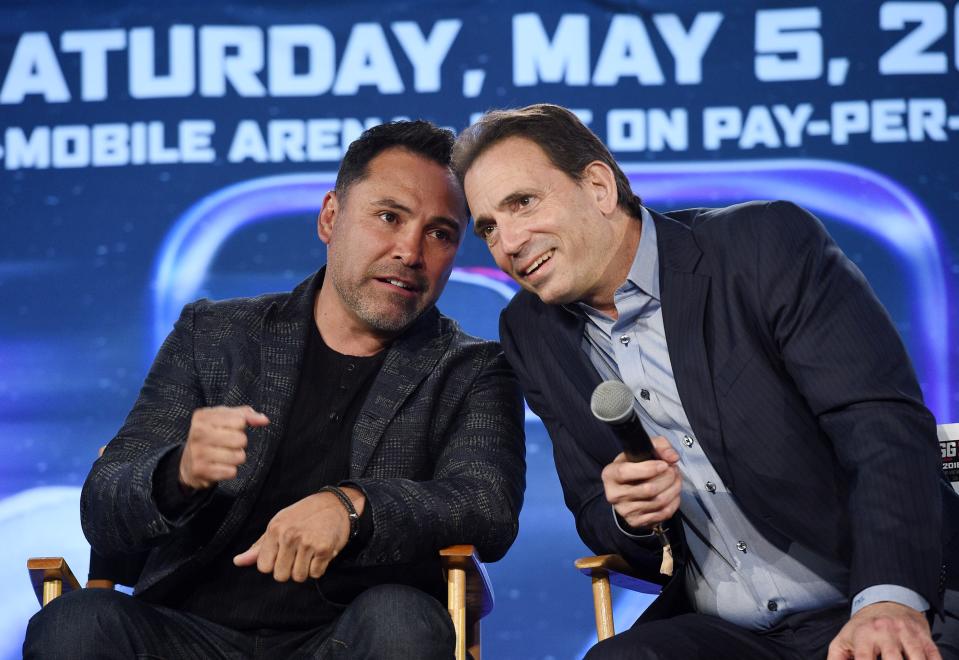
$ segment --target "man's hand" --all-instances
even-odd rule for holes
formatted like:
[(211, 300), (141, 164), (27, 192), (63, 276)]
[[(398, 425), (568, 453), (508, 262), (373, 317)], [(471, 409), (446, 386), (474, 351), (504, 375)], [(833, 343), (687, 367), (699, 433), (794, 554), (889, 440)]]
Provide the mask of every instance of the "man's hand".
[(879, 602), (865, 607), (852, 616), (829, 646), (827, 660), (875, 660), (879, 655), (884, 660), (893, 660), (904, 658), (911, 660), (941, 660), (941, 656), (931, 637), (930, 629), (924, 614), (904, 605), (891, 602)]
[(672, 517), (679, 507), (682, 481), (677, 465), (680, 457), (664, 437), (658, 436), (651, 439), (658, 458), (636, 463), (629, 462), (622, 453), (603, 469), (602, 476), (606, 498), (613, 506), (615, 510), (632, 528), (649, 528)]
[[(278, 512), (267, 526), (266, 532), (246, 551), (234, 557), (234, 565), (242, 567), (255, 565), (259, 571), (266, 574), (272, 573), (276, 581), (285, 582), (291, 578), (296, 582), (304, 582), (309, 578), (319, 578), (324, 574), (329, 564), (345, 546), (349, 538), (350, 526), (348, 513), (342, 502), (332, 493), (324, 492), (311, 495)], [(358, 513), (362, 513), (366, 497), (356, 488), (344, 487), (342, 491), (350, 497)]]
[(186, 444), (181, 457), (179, 469), (179, 480), (184, 487), (197, 490), (208, 488), (219, 481), (236, 477), (238, 466), (245, 462), (247, 441), (246, 430), (248, 426), (261, 427), (269, 424), (269, 419), (249, 406), (233, 407), (198, 408), (193, 414)]

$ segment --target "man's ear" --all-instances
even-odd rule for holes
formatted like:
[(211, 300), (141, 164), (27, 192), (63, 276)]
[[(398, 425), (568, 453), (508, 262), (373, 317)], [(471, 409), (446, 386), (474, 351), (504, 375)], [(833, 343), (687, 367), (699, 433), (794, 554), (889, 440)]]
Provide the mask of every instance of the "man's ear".
[(327, 192), (324, 197), (322, 207), (317, 219), (317, 232), (321, 241), (328, 245), (331, 239), (333, 229), (338, 211), (338, 201), (336, 196), (336, 192), (331, 190)]
[(583, 172), (583, 182), (592, 193), (597, 204), (604, 214), (612, 213), (618, 207), (618, 192), (616, 184), (615, 175), (609, 165), (597, 160), (587, 165)]

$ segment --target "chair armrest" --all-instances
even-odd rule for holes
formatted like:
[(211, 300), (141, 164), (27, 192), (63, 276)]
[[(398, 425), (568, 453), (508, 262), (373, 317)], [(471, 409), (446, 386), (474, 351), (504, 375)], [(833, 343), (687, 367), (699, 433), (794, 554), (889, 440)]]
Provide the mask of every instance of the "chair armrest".
[(607, 577), (611, 584), (636, 592), (656, 595), (662, 591), (662, 585), (641, 578), (620, 555), (607, 555), (593, 556), (580, 558), (575, 561), (575, 567), (582, 573), (593, 578)]
[(34, 592), (42, 607), (55, 597), (74, 590), (80, 589), (80, 585), (70, 569), (64, 558), (60, 557), (28, 558), (27, 565)]
[(469, 657), (479, 660), (481, 656), (480, 641), (480, 619), (492, 610), (494, 601), (492, 587), (488, 574), (473, 545), (456, 545), (441, 549), (439, 554), (448, 589), (448, 610), (452, 619), (456, 638), (454, 660), (465, 660)]
[(454, 545), (441, 549), (439, 554), (444, 573), (452, 569), (464, 569), (466, 574), (466, 604), (469, 621), (479, 620), (484, 617), (494, 608), (494, 596), (491, 581), (485, 566), (480, 559), (473, 545)]

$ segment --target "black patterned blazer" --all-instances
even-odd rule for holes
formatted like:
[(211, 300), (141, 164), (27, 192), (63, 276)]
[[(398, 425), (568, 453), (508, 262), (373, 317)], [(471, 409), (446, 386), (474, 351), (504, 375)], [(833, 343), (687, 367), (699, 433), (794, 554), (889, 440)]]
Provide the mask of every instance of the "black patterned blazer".
[[(145, 562), (135, 587), (136, 593), (156, 598), (218, 554), (242, 525), (264, 481), (277, 446), (282, 440), (313, 315), (314, 294), (323, 275), (322, 270), (290, 293), (214, 302), (203, 300), (187, 305), (155, 359), (137, 401), (119, 432), (93, 467), (81, 493), (81, 526), (95, 551), (107, 557), (145, 552)], [(516, 536), (525, 483), (523, 411), (518, 385), (497, 344), (466, 335), (455, 322), (432, 308), (391, 345), (357, 419), (353, 433), (349, 481), (364, 491), (373, 517), (373, 534), (364, 548), (349, 562), (352, 567), (382, 567), (420, 561), (448, 544), (474, 544), (485, 561), (502, 557)], [(152, 477), (160, 459), (186, 441), (192, 413), (198, 407), (249, 405), (271, 418), (268, 427), (250, 429), (246, 460), (234, 479), (218, 483), (199, 509), (174, 522), (163, 517), (152, 498)]]
[[(652, 215), (657, 231), (663, 320), (677, 389), (696, 438), (752, 523), (782, 551), (794, 540), (850, 567), (849, 596), (875, 584), (897, 584), (915, 590), (938, 609), (944, 585), (959, 582), (959, 498), (943, 477), (933, 415), (926, 409), (903, 343), (859, 270), (844, 256), (817, 219), (791, 203), (754, 203), (718, 209), (697, 209)], [(501, 342), (533, 410), (542, 418), (550, 434), (566, 504), (574, 514), (579, 535), (595, 553), (620, 553), (651, 579), (658, 577), (659, 549), (628, 538), (617, 529), (603, 490), (600, 472), (622, 449), (608, 426), (592, 418), (588, 400), (601, 378), (581, 349), (584, 321), (561, 307), (547, 305), (525, 291), (516, 296), (501, 316)], [(647, 617), (671, 616), (685, 606), (680, 580), (672, 580)], [(682, 537), (674, 539), (682, 561)], [(678, 518), (668, 526), (681, 532)]]

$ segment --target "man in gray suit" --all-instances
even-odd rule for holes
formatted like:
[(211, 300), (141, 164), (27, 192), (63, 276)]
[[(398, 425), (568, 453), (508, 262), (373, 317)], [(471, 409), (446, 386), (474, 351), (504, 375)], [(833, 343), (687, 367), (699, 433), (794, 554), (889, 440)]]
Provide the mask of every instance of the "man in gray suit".
[(454, 644), (451, 622), (439, 600), (442, 586), (436, 551), (452, 543), (474, 544), (486, 561), (500, 559), (515, 538), (524, 485), (523, 411), (517, 384), (496, 343), (472, 338), (433, 307), (449, 277), (468, 217), (462, 191), (449, 166), (453, 135), (424, 122), (399, 122), (370, 129), (351, 145), (318, 219), (318, 236), (328, 247), (327, 266), (289, 293), (187, 305), (159, 353), (127, 421), (94, 466), (84, 486), (81, 505), (83, 529), (95, 552), (108, 557), (137, 556), (142, 562), (133, 597), (109, 591), (85, 590), (59, 598), (31, 620), (24, 648), (25, 657), (251, 657), (450, 658)]

